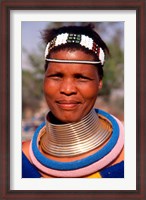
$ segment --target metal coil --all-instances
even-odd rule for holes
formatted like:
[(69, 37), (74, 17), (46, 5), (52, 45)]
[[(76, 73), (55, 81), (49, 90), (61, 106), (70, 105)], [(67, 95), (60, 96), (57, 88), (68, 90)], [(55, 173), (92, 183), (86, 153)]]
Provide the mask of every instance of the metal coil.
[(46, 124), (46, 130), (42, 135), (40, 139), (40, 146), (43, 151), (54, 156), (60, 157), (73, 156), (74, 156), (85, 153), (98, 147), (101, 145), (111, 136), (112, 132), (112, 126), (110, 122), (105, 118), (101, 116), (96, 114), (95, 110), (92, 109), (80, 122), (75, 123), (71, 123), (58, 125), (50, 123), (47, 119)]

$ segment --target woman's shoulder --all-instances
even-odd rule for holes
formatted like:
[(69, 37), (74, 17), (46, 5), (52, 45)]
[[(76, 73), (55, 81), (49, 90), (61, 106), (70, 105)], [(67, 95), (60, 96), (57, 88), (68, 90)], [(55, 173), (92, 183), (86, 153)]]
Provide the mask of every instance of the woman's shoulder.
[(30, 160), (29, 150), (30, 146), (30, 144), (31, 140), (26, 141), (22, 142), (22, 150), (26, 157)]

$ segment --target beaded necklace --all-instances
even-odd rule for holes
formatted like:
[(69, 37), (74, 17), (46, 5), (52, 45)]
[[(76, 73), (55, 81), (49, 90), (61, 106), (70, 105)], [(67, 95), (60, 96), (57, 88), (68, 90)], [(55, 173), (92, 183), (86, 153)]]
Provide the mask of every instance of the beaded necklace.
[(50, 159), (44, 156), (40, 151), (38, 145), (39, 147), (38, 140), (38, 136), (40, 132), (40, 130), (44, 127), (45, 123), (42, 124), (36, 131), (33, 137), (32, 142), (32, 151), (37, 160), (45, 166), (52, 169), (61, 170), (73, 170), (85, 167), (99, 160), (108, 154), (113, 148), (116, 144), (119, 137), (119, 127), (117, 121), (109, 114), (101, 110), (97, 109), (96, 110), (97, 114), (99, 114), (103, 116), (109, 120), (111, 122), (113, 131), (112, 130), (112, 134), (109, 140), (105, 146), (94, 154), (82, 159), (73, 161), (71, 162), (61, 162)]
[[(116, 144), (113, 148), (108, 154), (98, 161), (90, 165), (79, 169), (73, 170), (57, 170), (46, 167), (36, 159), (32, 151), (32, 148), (30, 144), (30, 149), (29, 151), (32, 162), (39, 170), (46, 174), (50, 176), (50, 175), (56, 177), (77, 177), (83, 177), (94, 173), (97, 172), (102, 169), (110, 163), (117, 158), (121, 151), (123, 147), (124, 143), (124, 129), (122, 124), (117, 118), (116, 120), (119, 126), (120, 130), (120, 134), (118, 140)], [(41, 130), (45, 129), (45, 127)], [(40, 134), (42, 134), (41, 131)]]

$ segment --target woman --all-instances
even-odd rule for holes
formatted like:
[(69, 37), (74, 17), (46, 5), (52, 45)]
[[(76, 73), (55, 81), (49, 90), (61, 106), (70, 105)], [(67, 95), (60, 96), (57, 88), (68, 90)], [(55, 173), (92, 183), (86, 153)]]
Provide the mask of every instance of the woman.
[(106, 56), (109, 52), (107, 46), (100, 37), (93, 29), (91, 25), (79, 27), (71, 26), (45, 31), (43, 37), (44, 40), (47, 44), (45, 52), (45, 73), (43, 89), (47, 104), (50, 110), (47, 115), (44, 123), (40, 125), (34, 134), (32, 141), (23, 143), (22, 172), (22, 177), (26, 178), (53, 177), (83, 177), (124, 178), (124, 157), (123, 153), (124, 139), (124, 134), (123, 127), (120, 121), (113, 116), (99, 109), (93, 109), (99, 91), (102, 87), (103, 69)]

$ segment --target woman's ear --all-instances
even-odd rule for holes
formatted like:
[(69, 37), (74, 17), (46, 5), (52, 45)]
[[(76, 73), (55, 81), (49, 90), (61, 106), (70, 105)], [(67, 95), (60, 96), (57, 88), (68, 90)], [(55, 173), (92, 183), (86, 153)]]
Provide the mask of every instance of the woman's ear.
[(102, 89), (103, 83), (101, 79), (99, 82), (99, 89)]

